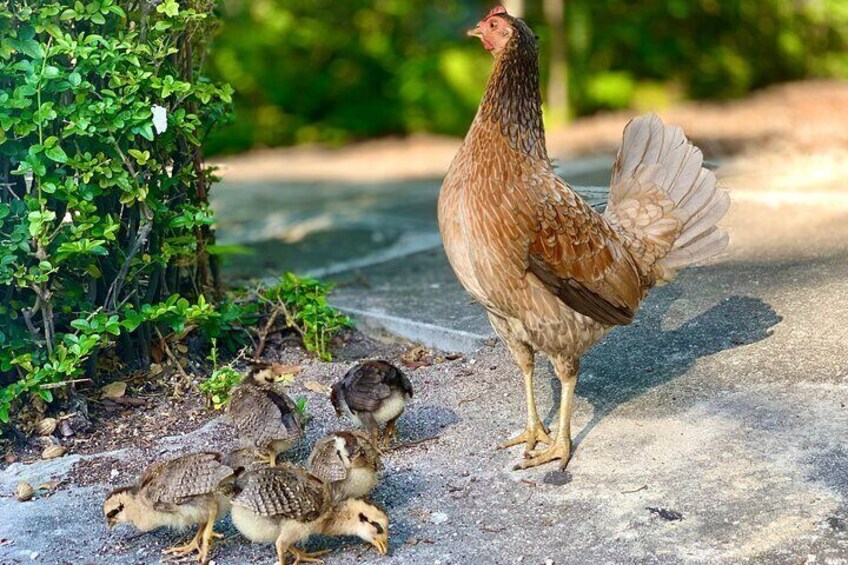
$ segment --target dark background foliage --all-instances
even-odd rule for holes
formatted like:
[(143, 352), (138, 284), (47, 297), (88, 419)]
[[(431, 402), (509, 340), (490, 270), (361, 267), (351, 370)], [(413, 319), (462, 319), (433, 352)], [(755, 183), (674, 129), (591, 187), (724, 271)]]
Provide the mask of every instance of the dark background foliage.
[[(489, 57), (477, 43), (464, 35), (494, 4), (468, 0), (391, 0), (334, 2), (329, 0), (223, 0), (220, 5), (221, 28), (208, 62), (210, 74), (234, 85), (238, 119), (210, 138), (209, 152), (234, 152), (254, 147), (316, 142), (337, 143), (375, 136), (425, 131), (461, 135), (473, 115), (490, 66)], [(568, 72), (569, 115), (586, 115), (603, 109), (660, 107), (683, 98), (732, 98), (773, 83), (809, 77), (848, 77), (848, 3), (841, 0), (674, 0), (635, 2), (628, 0), (531, 0), (507, 3), (510, 10), (521, 10), (540, 38), (544, 81), (553, 60), (561, 59)], [(553, 29), (564, 32), (563, 52), (551, 53)], [(558, 1), (564, 8), (563, 25), (553, 28), (550, 19)], [(548, 99), (563, 94), (548, 91)]]

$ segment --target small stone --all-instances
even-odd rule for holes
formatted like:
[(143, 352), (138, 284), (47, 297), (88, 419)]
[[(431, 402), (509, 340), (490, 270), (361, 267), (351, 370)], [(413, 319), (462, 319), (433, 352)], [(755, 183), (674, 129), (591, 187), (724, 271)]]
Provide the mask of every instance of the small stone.
[(446, 513), (442, 512), (434, 512), (431, 514), (430, 521), (434, 524), (439, 525), (444, 523), (448, 521), (449, 517)]
[(41, 552), (36, 551), (32, 551), (34, 552), (31, 552), (30, 557), (31, 560), (35, 560), (39, 557), (40, 553)]
[(552, 559), (546, 559), (545, 561), (545, 565), (554, 565), (554, 560)]
[(110, 478), (114, 479), (115, 478), (118, 476), (119, 476), (120, 472), (116, 469), (113, 468), (110, 472)]

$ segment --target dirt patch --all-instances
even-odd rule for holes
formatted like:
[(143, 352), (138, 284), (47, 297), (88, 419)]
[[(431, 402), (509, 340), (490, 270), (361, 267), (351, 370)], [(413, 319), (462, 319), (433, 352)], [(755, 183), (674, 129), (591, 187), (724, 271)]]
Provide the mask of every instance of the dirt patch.
[[(27, 463), (38, 460), (45, 444), (51, 443), (65, 445), (68, 455), (90, 455), (121, 450), (129, 456), (83, 459), (73, 465), (69, 475), (70, 484), (81, 486), (123, 483), (135, 476), (151, 461), (162, 455), (161, 438), (197, 435), (193, 448), (222, 450), (237, 444), (237, 437), (226, 424), (216, 425), (205, 435), (202, 429), (222, 417), (222, 412), (208, 408), (206, 400), (196, 387), (203, 380), (203, 375), (191, 374), (192, 383), (179, 383), (180, 395), (174, 395), (175, 383), (169, 371), (163, 371), (160, 379), (155, 376), (144, 381), (128, 376), (127, 393), (117, 402), (99, 399), (94, 395), (87, 400), (88, 422), (87, 431), (61, 438), (58, 432), (49, 438), (35, 436), (28, 438), (26, 444), (11, 452), (0, 468), (16, 461)], [(416, 367), (444, 361), (444, 356), (418, 350), (397, 341), (377, 341), (355, 330), (350, 330), (341, 335), (333, 344), (334, 362), (320, 362), (295, 342), (284, 337), (269, 340), (262, 360), (296, 366), (301, 369), (290, 390), (293, 397), (309, 395), (313, 409), (321, 400), (306, 384), (317, 382), (328, 387), (349, 369), (352, 363), (365, 358), (386, 358), (411, 371), (405, 364), (411, 352), (424, 360), (415, 362)]]

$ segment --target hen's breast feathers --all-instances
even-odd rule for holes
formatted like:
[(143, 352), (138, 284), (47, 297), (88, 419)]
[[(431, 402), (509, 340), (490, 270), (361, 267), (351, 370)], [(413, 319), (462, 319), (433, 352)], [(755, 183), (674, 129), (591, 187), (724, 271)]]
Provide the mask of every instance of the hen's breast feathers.
[(593, 210), (554, 173), (547, 162), (529, 159), (497, 144), (498, 139), (490, 139), (484, 152), (480, 143), (470, 143), (461, 150), (445, 182), (440, 200), (440, 222), (448, 256), (463, 285), (488, 309), (500, 315), (520, 317), (518, 310), (512, 303), (520, 286), (528, 287), (531, 278), (570, 308), (605, 325), (630, 323), (643, 293), (635, 262), (605, 218)]

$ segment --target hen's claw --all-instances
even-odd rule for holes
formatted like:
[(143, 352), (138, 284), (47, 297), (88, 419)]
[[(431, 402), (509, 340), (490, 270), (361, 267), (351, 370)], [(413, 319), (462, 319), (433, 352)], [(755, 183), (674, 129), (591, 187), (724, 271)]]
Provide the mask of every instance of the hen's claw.
[(536, 425), (526, 427), (522, 433), (515, 437), (507, 440), (497, 446), (499, 450), (504, 449), (524, 443), (525, 445), (525, 453), (532, 451), (538, 442), (549, 444), (554, 443), (549, 435), (550, 431), (541, 421), (537, 421)]
[(526, 459), (514, 466), (513, 470), (527, 469), (556, 460), (560, 460), (560, 469), (564, 471), (570, 459), (572, 448), (570, 440), (568, 442), (562, 441), (557, 441), (552, 445), (542, 450), (532, 451), (526, 454)]

